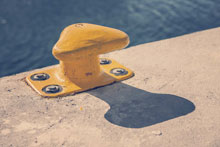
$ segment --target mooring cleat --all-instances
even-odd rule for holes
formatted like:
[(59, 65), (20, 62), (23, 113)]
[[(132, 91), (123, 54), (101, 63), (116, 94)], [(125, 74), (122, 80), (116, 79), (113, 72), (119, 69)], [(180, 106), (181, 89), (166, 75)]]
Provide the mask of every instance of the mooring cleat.
[(78, 24), (74, 24), (67, 27), (62, 32), (58, 41), (53, 48), (53, 53), (54, 57), (60, 61), (59, 65), (54, 66), (50, 68), (35, 72), (26, 77), (26, 80), (31, 87), (41, 95), (45, 97), (54, 97), (63, 96), (80, 92), (97, 87), (107, 85), (117, 81), (125, 80), (133, 76), (133, 72), (129, 69), (120, 64), (114, 60), (106, 58), (99, 58), (99, 55), (124, 48), (129, 44), (129, 38), (127, 34), (119, 30), (111, 28), (98, 25), (83, 23)]

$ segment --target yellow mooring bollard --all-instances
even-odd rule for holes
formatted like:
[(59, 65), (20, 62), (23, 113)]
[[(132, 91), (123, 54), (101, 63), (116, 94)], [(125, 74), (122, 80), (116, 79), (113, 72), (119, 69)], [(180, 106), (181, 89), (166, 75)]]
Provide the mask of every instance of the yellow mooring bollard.
[(123, 80), (129, 78), (133, 76), (133, 72), (112, 59), (104, 58), (99, 59), (99, 54), (103, 54), (126, 47), (129, 43), (129, 38), (127, 34), (119, 30), (111, 28), (98, 25), (83, 23), (78, 24), (74, 24), (67, 27), (62, 32), (58, 41), (53, 48), (53, 54), (60, 62), (60, 64), (52, 67), (52, 68), (43, 69), (26, 77), (28, 84), (41, 95), (45, 97), (57, 97), (84, 91), (93, 88), (106, 85), (114, 82)]

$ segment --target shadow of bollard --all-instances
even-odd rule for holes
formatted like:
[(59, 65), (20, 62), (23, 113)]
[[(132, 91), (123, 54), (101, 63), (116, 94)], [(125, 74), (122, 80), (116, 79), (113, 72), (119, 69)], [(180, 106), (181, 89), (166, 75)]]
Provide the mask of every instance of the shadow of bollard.
[(117, 83), (112, 85), (96, 89), (96, 90), (89, 91), (90, 94), (99, 98), (103, 100), (109, 104), (110, 108), (106, 114), (105, 113), (105, 118), (110, 122), (116, 125), (129, 128), (140, 128), (153, 125), (159, 123), (175, 118), (185, 115), (195, 110), (195, 105), (187, 99), (173, 95), (169, 94), (165, 94), (151, 93), (128, 85), (123, 83)]

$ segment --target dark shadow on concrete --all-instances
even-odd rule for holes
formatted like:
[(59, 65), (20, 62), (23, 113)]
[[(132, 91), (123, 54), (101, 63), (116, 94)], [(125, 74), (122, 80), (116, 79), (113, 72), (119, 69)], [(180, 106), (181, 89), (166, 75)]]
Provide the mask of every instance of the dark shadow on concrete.
[(129, 128), (140, 128), (153, 125), (159, 123), (175, 118), (185, 115), (195, 110), (195, 105), (187, 99), (173, 95), (169, 94), (164, 94), (152, 93), (133, 87), (123, 83), (117, 83), (112, 85), (96, 89), (96, 90), (89, 91), (90, 94), (99, 98), (103, 100), (109, 104), (110, 108), (106, 114), (105, 113), (105, 118), (110, 122), (117, 125)]

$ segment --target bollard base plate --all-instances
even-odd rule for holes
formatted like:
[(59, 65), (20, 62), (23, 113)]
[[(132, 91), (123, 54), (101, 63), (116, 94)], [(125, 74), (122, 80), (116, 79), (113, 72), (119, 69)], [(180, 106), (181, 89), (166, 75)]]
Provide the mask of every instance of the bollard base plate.
[[(59, 65), (54, 66), (50, 68), (43, 69), (27, 76), (26, 79), (27, 83), (39, 94), (44, 97), (59, 97), (64, 96), (71, 95), (88, 90), (94, 88), (107, 85), (116, 82), (124, 80), (129, 78), (133, 76), (134, 74), (131, 70), (125, 67), (114, 60), (105, 58), (103, 58), (112, 61), (108, 64), (102, 65), (100, 65), (101, 71), (101, 73), (99, 77), (91, 81), (83, 82), (79, 83), (68, 81), (61, 79), (58, 78), (57, 74), (56, 74), (59, 68)], [(39, 75), (45, 74), (47, 78), (46, 78), (39, 80), (33, 79), (33, 75), (38, 75), (36, 74), (41, 74)], [(111, 72), (115, 69), (123, 69), (122, 73), (123, 72), (125, 71), (125, 73), (120, 74), (120, 70), (119, 73), (117, 73)], [(58, 89), (55, 88), (58, 87)], [(46, 90), (49, 89), (48, 91)]]

